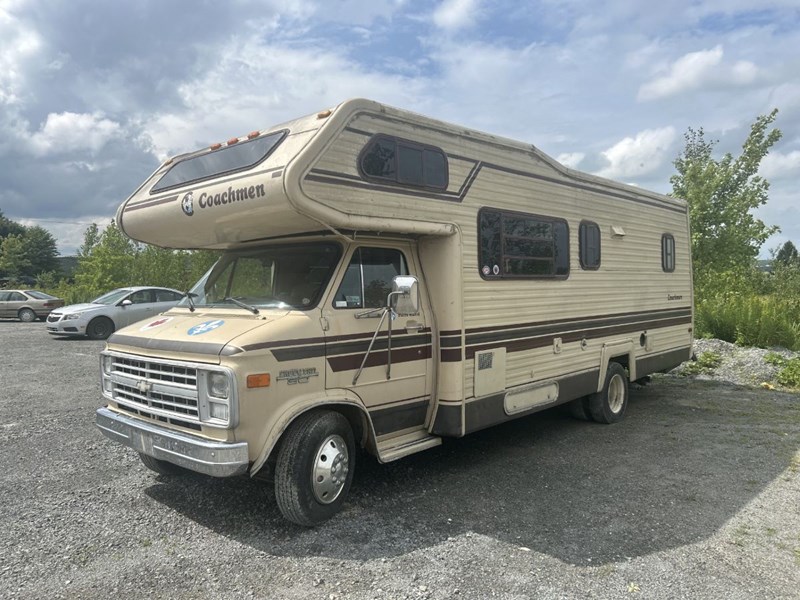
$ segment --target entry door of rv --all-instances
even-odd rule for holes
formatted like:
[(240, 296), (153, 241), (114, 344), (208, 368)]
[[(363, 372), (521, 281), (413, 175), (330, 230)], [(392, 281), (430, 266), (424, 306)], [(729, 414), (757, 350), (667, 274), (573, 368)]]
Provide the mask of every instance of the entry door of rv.
[(392, 321), (391, 352), (388, 347), (388, 314), (380, 325), (380, 330), (368, 354), (369, 345), (380, 323), (394, 277), (398, 275), (416, 275), (420, 280), (420, 289), (424, 285), (410, 244), (400, 242), (384, 245), (367, 245), (352, 247), (345, 256), (344, 267), (338, 275), (323, 311), (328, 327), (326, 334), (326, 387), (352, 389), (360, 396), (370, 411), (378, 435), (425, 425), (431, 397), (432, 376), (429, 310), (424, 289), (420, 290), (420, 313), (412, 316), (395, 316)]

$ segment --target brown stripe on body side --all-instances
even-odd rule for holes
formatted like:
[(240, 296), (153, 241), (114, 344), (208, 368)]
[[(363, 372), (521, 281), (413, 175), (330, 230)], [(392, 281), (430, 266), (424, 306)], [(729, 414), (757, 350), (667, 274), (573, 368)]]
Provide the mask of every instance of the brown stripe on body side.
[[(393, 348), (391, 354), (392, 364), (399, 363), (430, 359), (432, 354), (430, 345), (420, 347), (413, 347), (396, 350)], [(364, 359), (364, 353), (350, 355), (338, 356), (329, 356), (327, 360), (333, 372), (339, 372), (359, 369)], [(379, 366), (386, 365), (388, 361), (388, 351), (372, 351), (366, 360), (365, 367)]]

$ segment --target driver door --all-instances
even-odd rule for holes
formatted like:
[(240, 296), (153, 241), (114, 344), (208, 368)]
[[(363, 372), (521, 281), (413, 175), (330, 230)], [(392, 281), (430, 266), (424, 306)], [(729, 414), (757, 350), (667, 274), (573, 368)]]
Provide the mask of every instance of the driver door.
[[(322, 306), (323, 317), (327, 325), (326, 338), (326, 388), (348, 388), (360, 397), (369, 410), (378, 436), (425, 426), (431, 399), (432, 380), (431, 335), (428, 313), (427, 296), (420, 277), (420, 313), (412, 316), (397, 316), (392, 321), (391, 353), (388, 338), (388, 314), (381, 324), (382, 311), (396, 275), (420, 275), (410, 244), (385, 245), (364, 245), (351, 248), (343, 263), (347, 267), (338, 274), (331, 293)], [(377, 328), (379, 332), (371, 351), (366, 353)], [(359, 369), (367, 357), (360, 375)]]

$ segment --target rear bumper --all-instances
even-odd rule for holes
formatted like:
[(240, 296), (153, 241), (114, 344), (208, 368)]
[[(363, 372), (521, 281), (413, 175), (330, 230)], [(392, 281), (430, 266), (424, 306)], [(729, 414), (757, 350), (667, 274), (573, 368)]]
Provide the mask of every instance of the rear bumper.
[(187, 434), (175, 432), (122, 415), (105, 408), (101, 408), (96, 411), (96, 424), (106, 437), (155, 458), (169, 462), (193, 471), (216, 477), (228, 477), (246, 473), (249, 465), (247, 443), (215, 442)]

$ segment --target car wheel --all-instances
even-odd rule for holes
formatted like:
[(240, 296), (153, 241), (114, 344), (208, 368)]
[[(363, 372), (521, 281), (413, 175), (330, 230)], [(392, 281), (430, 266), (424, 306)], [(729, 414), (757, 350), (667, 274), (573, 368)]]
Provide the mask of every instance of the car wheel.
[(34, 311), (28, 308), (23, 308), (18, 311), (18, 318), (23, 322), (31, 322), (35, 321), (36, 317)]
[(91, 339), (96, 340), (105, 340), (114, 332), (115, 328), (114, 324), (108, 317), (96, 317), (89, 322), (86, 329), (87, 336)]
[(624, 416), (628, 401), (628, 379), (624, 368), (619, 363), (609, 362), (604, 385), (601, 391), (589, 396), (588, 404), (592, 419), (599, 423), (610, 424), (621, 420)]
[(328, 520), (338, 512), (343, 504), (351, 486), (355, 463), (355, 444), (352, 429), (347, 419), (337, 411), (313, 410), (298, 417), (289, 427), (284, 435), (278, 455), (275, 470), (275, 498), (281, 512), (286, 519), (302, 526), (313, 526)]
[(588, 397), (582, 397), (571, 401), (568, 405), (569, 411), (573, 418), (585, 421), (589, 421), (592, 420), (591, 414), (589, 408), (589, 401)]
[(155, 458), (143, 453), (139, 453), (140, 460), (150, 470), (161, 475), (181, 475), (186, 473), (186, 470), (179, 466), (172, 463)]

